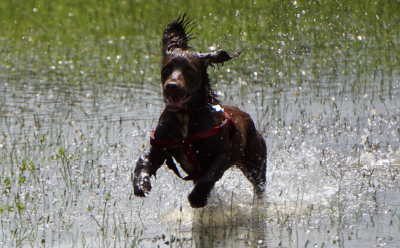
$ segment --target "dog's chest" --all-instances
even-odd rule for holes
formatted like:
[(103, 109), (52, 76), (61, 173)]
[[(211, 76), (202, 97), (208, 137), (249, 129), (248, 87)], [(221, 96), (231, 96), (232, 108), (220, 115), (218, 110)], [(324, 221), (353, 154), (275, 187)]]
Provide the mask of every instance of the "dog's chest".
[[(181, 146), (177, 155), (179, 155), (175, 157), (178, 161), (183, 170), (188, 173), (192, 172), (194, 169), (194, 167), (190, 161), (187, 155), (182, 147)], [(188, 137), (189, 131), (189, 117), (186, 115), (181, 115), (179, 119), (180, 119), (179, 128), (182, 134), (183, 138), (184, 139)]]
[[(169, 128), (170, 137), (171, 137), (173, 141), (180, 141), (188, 138), (193, 135), (216, 126), (209, 120), (213, 120), (212, 116), (208, 115), (191, 116), (191, 118), (187, 115), (181, 115), (177, 114), (176, 116), (177, 118), (175, 123), (170, 123)], [(184, 148), (185, 145), (167, 148), (167, 153), (175, 158), (175, 160), (179, 163), (181, 168), (188, 174), (195, 172), (198, 168), (193, 164), (193, 156), (195, 156), (196, 160), (200, 162), (208, 154), (212, 154), (214, 150), (210, 151), (210, 147), (214, 146), (213, 144), (205, 146), (203, 141), (197, 140), (194, 142), (189, 144), (191, 152)], [(188, 152), (191, 153), (189, 156)]]
[(187, 138), (188, 137), (189, 127), (189, 117), (186, 115), (181, 115), (179, 119), (180, 119), (179, 128), (181, 130), (183, 138)]
[[(185, 150), (183, 146), (172, 147), (167, 150), (169, 154), (173, 156), (180, 166), (186, 173), (190, 174), (196, 171), (196, 167), (195, 166), (189, 157), (190, 156), (194, 156), (198, 159), (204, 152), (202, 148), (198, 146), (197, 142), (188, 144), (191, 148), (193, 154), (189, 155)], [(177, 138), (175, 135), (175, 139), (180, 140), (186, 139), (195, 134), (203, 130), (204, 128), (202, 124), (202, 119), (194, 117), (195, 118), (190, 119), (188, 115), (178, 115), (179, 121), (175, 127), (180, 134)]]

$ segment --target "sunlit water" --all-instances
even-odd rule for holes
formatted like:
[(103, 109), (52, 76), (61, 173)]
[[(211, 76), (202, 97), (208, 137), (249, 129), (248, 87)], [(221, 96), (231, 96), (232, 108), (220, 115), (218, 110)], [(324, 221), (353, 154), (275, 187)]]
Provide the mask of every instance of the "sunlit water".
[[(65, 86), (61, 83), (43, 84), (28, 82), (11, 83), (3, 76), (0, 83), (1, 180), (4, 193), (1, 198), (1, 245), (33, 244), (60, 247), (75, 245), (93, 247), (136, 245), (145, 247), (170, 246), (196, 247), (201, 246), (241, 247), (245, 246), (292, 247), (362, 247), (378, 245), (394, 245), (400, 242), (400, 208), (399, 177), (400, 154), (399, 145), (400, 91), (398, 75), (394, 74), (389, 78), (390, 83), (380, 84), (379, 74), (372, 84), (363, 84), (351, 77), (330, 80), (303, 73), (306, 80), (300, 84), (294, 79), (275, 85), (256, 84), (248, 80), (260, 81), (260, 75), (243, 78), (237, 73), (226, 74), (226, 68), (222, 66), (223, 76), (217, 71), (212, 73), (215, 78), (222, 77), (215, 86), (223, 103), (237, 106), (250, 114), (266, 139), (268, 150), (267, 188), (264, 201), (257, 203), (253, 202), (252, 187), (239, 170), (233, 168), (226, 172), (213, 190), (207, 207), (200, 210), (191, 209), (186, 198), (193, 186), (191, 182), (184, 182), (163, 166), (152, 180), (153, 190), (146, 198), (134, 198), (131, 179), (136, 160), (149, 148), (149, 132), (154, 129), (164, 105), (159, 86), (151, 84), (135, 87), (123, 84), (88, 85), (77, 87)], [(25, 160), (28, 168), (22, 169)], [(25, 182), (19, 181), (25, 175)]]

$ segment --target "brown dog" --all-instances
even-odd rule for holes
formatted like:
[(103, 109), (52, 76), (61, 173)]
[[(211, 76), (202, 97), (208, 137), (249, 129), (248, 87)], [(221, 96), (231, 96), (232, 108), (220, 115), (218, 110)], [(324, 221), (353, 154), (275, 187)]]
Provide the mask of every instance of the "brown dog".
[(162, 113), (155, 131), (152, 135), (150, 142), (152, 146), (147, 154), (137, 161), (133, 185), (135, 195), (144, 197), (151, 189), (150, 176), (154, 175), (164, 162), (180, 177), (173, 158), (179, 163), (181, 167), (188, 175), (184, 180), (193, 180), (195, 185), (188, 197), (190, 204), (193, 208), (205, 207), (208, 196), (214, 185), (222, 176), (225, 171), (233, 165), (237, 165), (253, 185), (255, 195), (261, 198), (266, 184), (266, 144), (261, 134), (257, 131), (253, 122), (249, 115), (233, 106), (220, 105), (211, 87), (207, 71), (208, 66), (215, 64), (221, 64), (241, 54), (239, 53), (231, 55), (221, 50), (209, 53), (189, 52), (188, 41), (194, 38), (186, 30), (192, 26), (192, 21), (185, 19), (185, 14), (167, 26), (163, 33), (163, 58), (161, 70), (162, 86), (166, 107)]

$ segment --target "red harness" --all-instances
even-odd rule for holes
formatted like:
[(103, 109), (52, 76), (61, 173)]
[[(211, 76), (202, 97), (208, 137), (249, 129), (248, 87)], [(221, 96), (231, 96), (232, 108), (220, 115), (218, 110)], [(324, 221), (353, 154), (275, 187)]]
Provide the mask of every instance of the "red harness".
[(224, 133), (228, 128), (228, 131), (231, 126), (230, 133), (229, 143), (232, 143), (235, 137), (236, 131), (236, 124), (229, 116), (226, 112), (223, 112), (225, 119), (221, 125), (199, 132), (191, 136), (179, 141), (172, 141), (172, 142), (157, 140), (154, 136), (155, 131), (152, 131), (150, 140), (150, 144), (157, 147), (164, 148), (168, 148), (173, 147), (182, 146), (188, 157), (190, 162), (194, 166), (197, 173), (192, 174), (187, 176), (183, 178), (180, 174), (171, 156), (168, 156), (166, 163), (169, 169), (175, 172), (176, 175), (186, 181), (191, 180), (196, 180), (205, 173), (198, 161), (192, 148), (191, 144), (199, 140), (222, 133)]

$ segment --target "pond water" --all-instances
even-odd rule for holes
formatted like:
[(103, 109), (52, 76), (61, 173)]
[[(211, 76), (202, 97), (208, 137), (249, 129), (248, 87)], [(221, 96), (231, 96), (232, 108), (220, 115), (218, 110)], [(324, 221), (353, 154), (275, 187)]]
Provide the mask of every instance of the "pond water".
[(1, 226), (2, 246), (25, 244), (60, 247), (79, 246), (97, 247), (136, 245), (146, 247), (168, 246), (205, 247), (297, 247), (301, 246), (330, 247), (362, 247), (378, 245), (393, 245), (400, 242), (400, 200), (398, 168), (400, 163), (399, 137), (400, 95), (399, 77), (395, 72), (388, 76), (379, 74), (365, 75), (362, 80), (371, 80), (370, 84), (360, 84), (355, 77), (338, 76), (333, 80), (313, 73), (305, 67), (299, 71), (300, 76), (269, 87), (254, 82), (267, 75), (254, 74), (246, 77), (226, 65), (211, 72), (213, 78), (218, 78), (215, 88), (224, 104), (236, 105), (251, 115), (267, 141), (268, 151), (267, 188), (265, 200), (257, 205), (253, 202), (252, 187), (237, 168), (230, 169), (217, 184), (207, 207), (199, 210), (191, 209), (186, 199), (193, 183), (182, 181), (166, 168), (162, 167), (153, 183), (152, 193), (144, 199), (134, 197), (131, 180), (136, 159), (149, 147), (149, 132), (155, 127), (160, 113), (164, 107), (159, 85), (147, 84), (136, 87), (126, 84), (106, 84), (71, 86), (58, 82), (43, 84), (28, 79), (10, 83), (5, 74), (1, 79), (1, 149), (3, 193), (2, 197)]
[[(212, 191), (207, 208), (193, 209), (188, 205), (187, 196), (193, 186), (191, 182), (184, 182), (164, 165), (152, 180), (153, 191), (144, 199), (133, 196), (132, 175), (136, 160), (148, 150), (150, 133), (155, 127), (164, 106), (160, 84), (160, 35), (165, 26), (176, 15), (167, 10), (168, 2), (153, 3), (157, 8), (139, 1), (123, 1), (110, 7), (109, 1), (99, 1), (96, 11), (90, 2), (72, 1), (69, 7), (60, 2), (34, 7), (14, 2), (0, 4), (1, 9), (12, 9), (1, 22), (5, 30), (0, 39), (0, 247), (309, 247), (397, 247), (400, 242), (400, 77), (399, 73), (398, 4), (381, 1), (365, 5), (364, 1), (355, 1), (351, 7), (346, 1), (334, 1), (328, 5), (317, 2), (276, 1), (260, 6), (260, 2), (234, 4), (223, 14), (210, 9), (220, 9), (227, 4), (222, 1), (204, 1), (204, 10), (194, 4), (191, 12), (197, 22), (195, 29), (197, 39), (192, 41), (191, 46), (205, 50), (224, 49), (231, 52), (243, 50), (241, 56), (219, 67), (209, 69), (210, 77), (222, 103), (237, 106), (250, 114), (266, 141), (268, 149), (267, 188), (262, 202), (254, 202), (251, 185), (237, 168), (228, 170)], [(187, 11), (185, 1), (176, 10)], [(156, 19), (160, 10), (166, 15)]]

